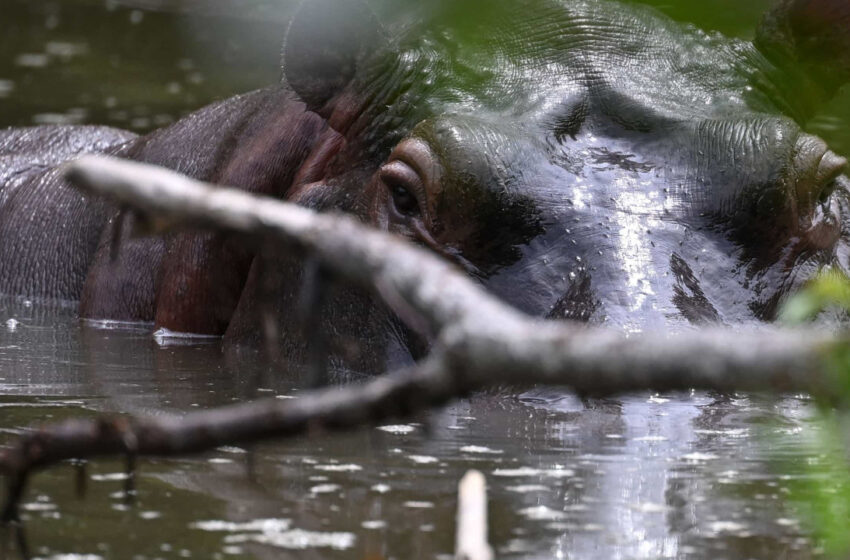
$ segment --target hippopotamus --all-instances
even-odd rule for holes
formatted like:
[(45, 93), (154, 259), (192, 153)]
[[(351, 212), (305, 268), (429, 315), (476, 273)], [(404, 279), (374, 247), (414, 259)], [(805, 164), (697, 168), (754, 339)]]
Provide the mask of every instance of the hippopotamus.
[(383, 364), (414, 358), (427, 347), (427, 335), (408, 328), (369, 292), (344, 286), (288, 246), (209, 232), (175, 232), (159, 237), (133, 237), (133, 218), (99, 200), (87, 198), (64, 182), (61, 163), (90, 152), (160, 165), (192, 177), (324, 211), (345, 212), (427, 248), (461, 268), (486, 289), (527, 313), (552, 319), (580, 321), (629, 331), (770, 322), (784, 298), (825, 266), (843, 270), (850, 264), (850, 193), (845, 160), (803, 127), (850, 77), (850, 4), (845, 0), (782, 0), (765, 16), (752, 41), (732, 39), (677, 23), (648, 7), (611, 0), (469, 0), (372, 6), (355, 1), (308, 0), (298, 9), (284, 37), (282, 83), (207, 106), (168, 127), (140, 137), (104, 127), (41, 127), (0, 131), (0, 293), (78, 301), (82, 318), (153, 322), (155, 329), (212, 335), (247, 344), (273, 331), (288, 355), (297, 355), (307, 343), (299, 326), (305, 284), (324, 286), (319, 323), (338, 342), (327, 350), (343, 361)]

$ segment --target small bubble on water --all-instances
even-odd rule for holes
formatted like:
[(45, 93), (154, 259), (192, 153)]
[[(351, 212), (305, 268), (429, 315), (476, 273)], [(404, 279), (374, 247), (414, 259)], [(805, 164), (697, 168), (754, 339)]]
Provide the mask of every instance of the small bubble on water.
[(77, 112), (68, 111), (67, 113), (41, 113), (33, 115), (31, 119), (33, 124), (38, 125), (69, 125), (80, 124), (84, 118)]
[(566, 514), (561, 511), (555, 510), (546, 506), (541, 505), (541, 506), (532, 507), (521, 509), (518, 513), (522, 516), (531, 521), (553, 521), (565, 519)]
[(413, 433), (416, 429), (416, 427), (411, 425), (387, 425), (377, 427), (376, 429), (384, 432), (396, 435), (405, 435)]
[(432, 456), (418, 455), (410, 455), (408, 458), (412, 461), (417, 464), (423, 465), (432, 464), (439, 462), (437, 458)]
[(28, 68), (42, 68), (48, 65), (48, 55), (41, 53), (24, 53), (19, 55), (14, 59), (14, 63), (16, 66)]
[(158, 127), (162, 127), (173, 123), (175, 119), (171, 115), (165, 114), (156, 115), (153, 119), (153, 124)]
[(464, 453), (479, 454), (492, 454), (496, 455), (504, 453), (502, 450), (494, 449), (484, 446), (469, 445), (460, 448), (460, 451)]
[(434, 503), (427, 501), (407, 501), (403, 503), (403, 507), (411, 509), (429, 509), (434, 508)]
[(140, 24), (144, 18), (144, 13), (140, 10), (133, 10), (130, 14), (130, 23), (134, 25)]
[(81, 43), (72, 43), (57, 41), (51, 41), (45, 44), (45, 53), (51, 56), (58, 57), (67, 60), (73, 57), (83, 55), (88, 52), (88, 45)]
[(151, 127), (151, 120), (146, 117), (138, 117), (133, 119), (132, 119), (130, 123), (130, 127), (136, 129), (145, 129)]
[(202, 84), (205, 80), (204, 76), (199, 72), (193, 72), (187, 76), (187, 82), (196, 85)]
[(16, 331), (17, 327), (18, 327), (19, 323), (16, 319), (12, 318), (11, 318), (6, 321), (6, 326), (9, 331), (12, 332)]
[(361, 465), (351, 464), (329, 464), (325, 465), (315, 465), (314, 468), (321, 471), (326, 472), (349, 473), (361, 471), (362, 469)]
[(339, 491), (343, 488), (339, 485), (335, 484), (320, 484), (310, 488), (310, 494), (325, 494), (334, 493)]

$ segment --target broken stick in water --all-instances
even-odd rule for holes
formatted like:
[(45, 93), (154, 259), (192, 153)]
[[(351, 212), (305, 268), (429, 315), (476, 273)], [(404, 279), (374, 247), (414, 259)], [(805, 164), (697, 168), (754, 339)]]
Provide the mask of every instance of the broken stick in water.
[(456, 560), (492, 560), (493, 553), (488, 541), (488, 528), (486, 482), (484, 475), (479, 471), (471, 470), (464, 476), (459, 485), (459, 493), (457, 519), (456, 550), (455, 555)]

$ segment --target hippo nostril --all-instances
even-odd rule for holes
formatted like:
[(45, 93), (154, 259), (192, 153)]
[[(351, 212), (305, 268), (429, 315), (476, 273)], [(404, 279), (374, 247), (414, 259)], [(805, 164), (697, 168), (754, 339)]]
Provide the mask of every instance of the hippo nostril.
[(821, 192), (819, 196), (818, 202), (821, 204), (825, 204), (829, 202), (829, 199), (835, 190), (836, 186), (834, 182), (827, 185)]
[(828, 203), (830, 197), (836, 189), (838, 177), (847, 170), (848, 164), (847, 160), (831, 151), (827, 151), (821, 159), (818, 166), (816, 178), (816, 183), (820, 188), (818, 195), (818, 203), (823, 204)]
[(830, 184), (847, 169), (848, 163), (847, 159), (838, 155), (831, 151), (827, 151), (822, 157), (818, 166), (817, 179), (821, 184)]
[(819, 213), (829, 214), (828, 208), (831, 197), (836, 188), (836, 180), (847, 169), (848, 163), (846, 159), (831, 151), (823, 140), (815, 136), (807, 134), (802, 134), (797, 141), (793, 165), (794, 179), (796, 183), (797, 207), (798, 215), (803, 229), (807, 229), (817, 222)]

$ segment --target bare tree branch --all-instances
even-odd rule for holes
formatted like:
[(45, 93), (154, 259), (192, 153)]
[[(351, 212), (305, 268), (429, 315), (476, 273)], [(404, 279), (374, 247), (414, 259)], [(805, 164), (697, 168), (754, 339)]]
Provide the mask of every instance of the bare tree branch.
[(12, 447), (0, 452), (0, 472), (9, 476), (10, 492), (3, 519), (14, 519), (18, 500), (30, 472), (67, 459), (119, 454), (138, 456), (184, 454), (212, 449), (218, 446), (332, 430), (345, 430), (407, 415), (446, 402), (492, 384), (543, 384), (567, 386), (583, 394), (608, 395), (637, 390), (715, 389), (841, 394), (844, 384), (831, 365), (832, 350), (846, 343), (842, 337), (816, 331), (704, 329), (675, 334), (645, 333), (631, 335), (567, 322), (548, 322), (525, 315), (489, 295), (455, 267), (420, 248), (344, 216), (321, 215), (301, 207), (197, 182), (160, 168), (91, 156), (68, 166), (67, 177), (86, 192), (106, 197), (139, 213), (155, 231), (177, 226), (192, 226), (283, 239), (317, 258), (324, 267), (364, 286), (377, 287), (376, 293), (388, 300), (400, 299), (425, 320), (438, 339), (430, 356), (413, 369), (378, 377), (361, 385), (312, 391), (295, 400), (267, 400), (189, 414), (180, 419), (118, 417), (75, 421), (46, 426), (23, 437)]
[(50, 465), (67, 459), (131, 453), (142, 456), (166, 456), (207, 451), (223, 445), (251, 442), (264, 439), (351, 429), (419, 411), (424, 407), (443, 404), (455, 397), (459, 390), (451, 379), (427, 360), (414, 368), (375, 378), (369, 383), (313, 392), (296, 399), (264, 399), (190, 414), (183, 417), (156, 417), (140, 418), (129, 416), (104, 417), (97, 420), (72, 420), (48, 426), (23, 436), (17, 446), (0, 452), (0, 474), (13, 474)]
[(436, 361), (426, 360), (414, 368), (379, 377), (365, 384), (317, 391), (292, 400), (265, 399), (191, 414), (181, 418), (161, 417), (104, 416), (93, 420), (72, 420), (43, 427), (20, 437), (13, 447), (0, 451), (0, 473), (9, 477), (9, 493), (0, 521), (7, 522), (17, 519), (17, 505), (30, 472), (67, 460), (103, 456), (168, 456), (203, 452), (230, 444), (247, 444), (255, 441), (332, 431), (344, 431), (398, 417), (404, 417), (421, 410), (442, 405), (466, 392)]

